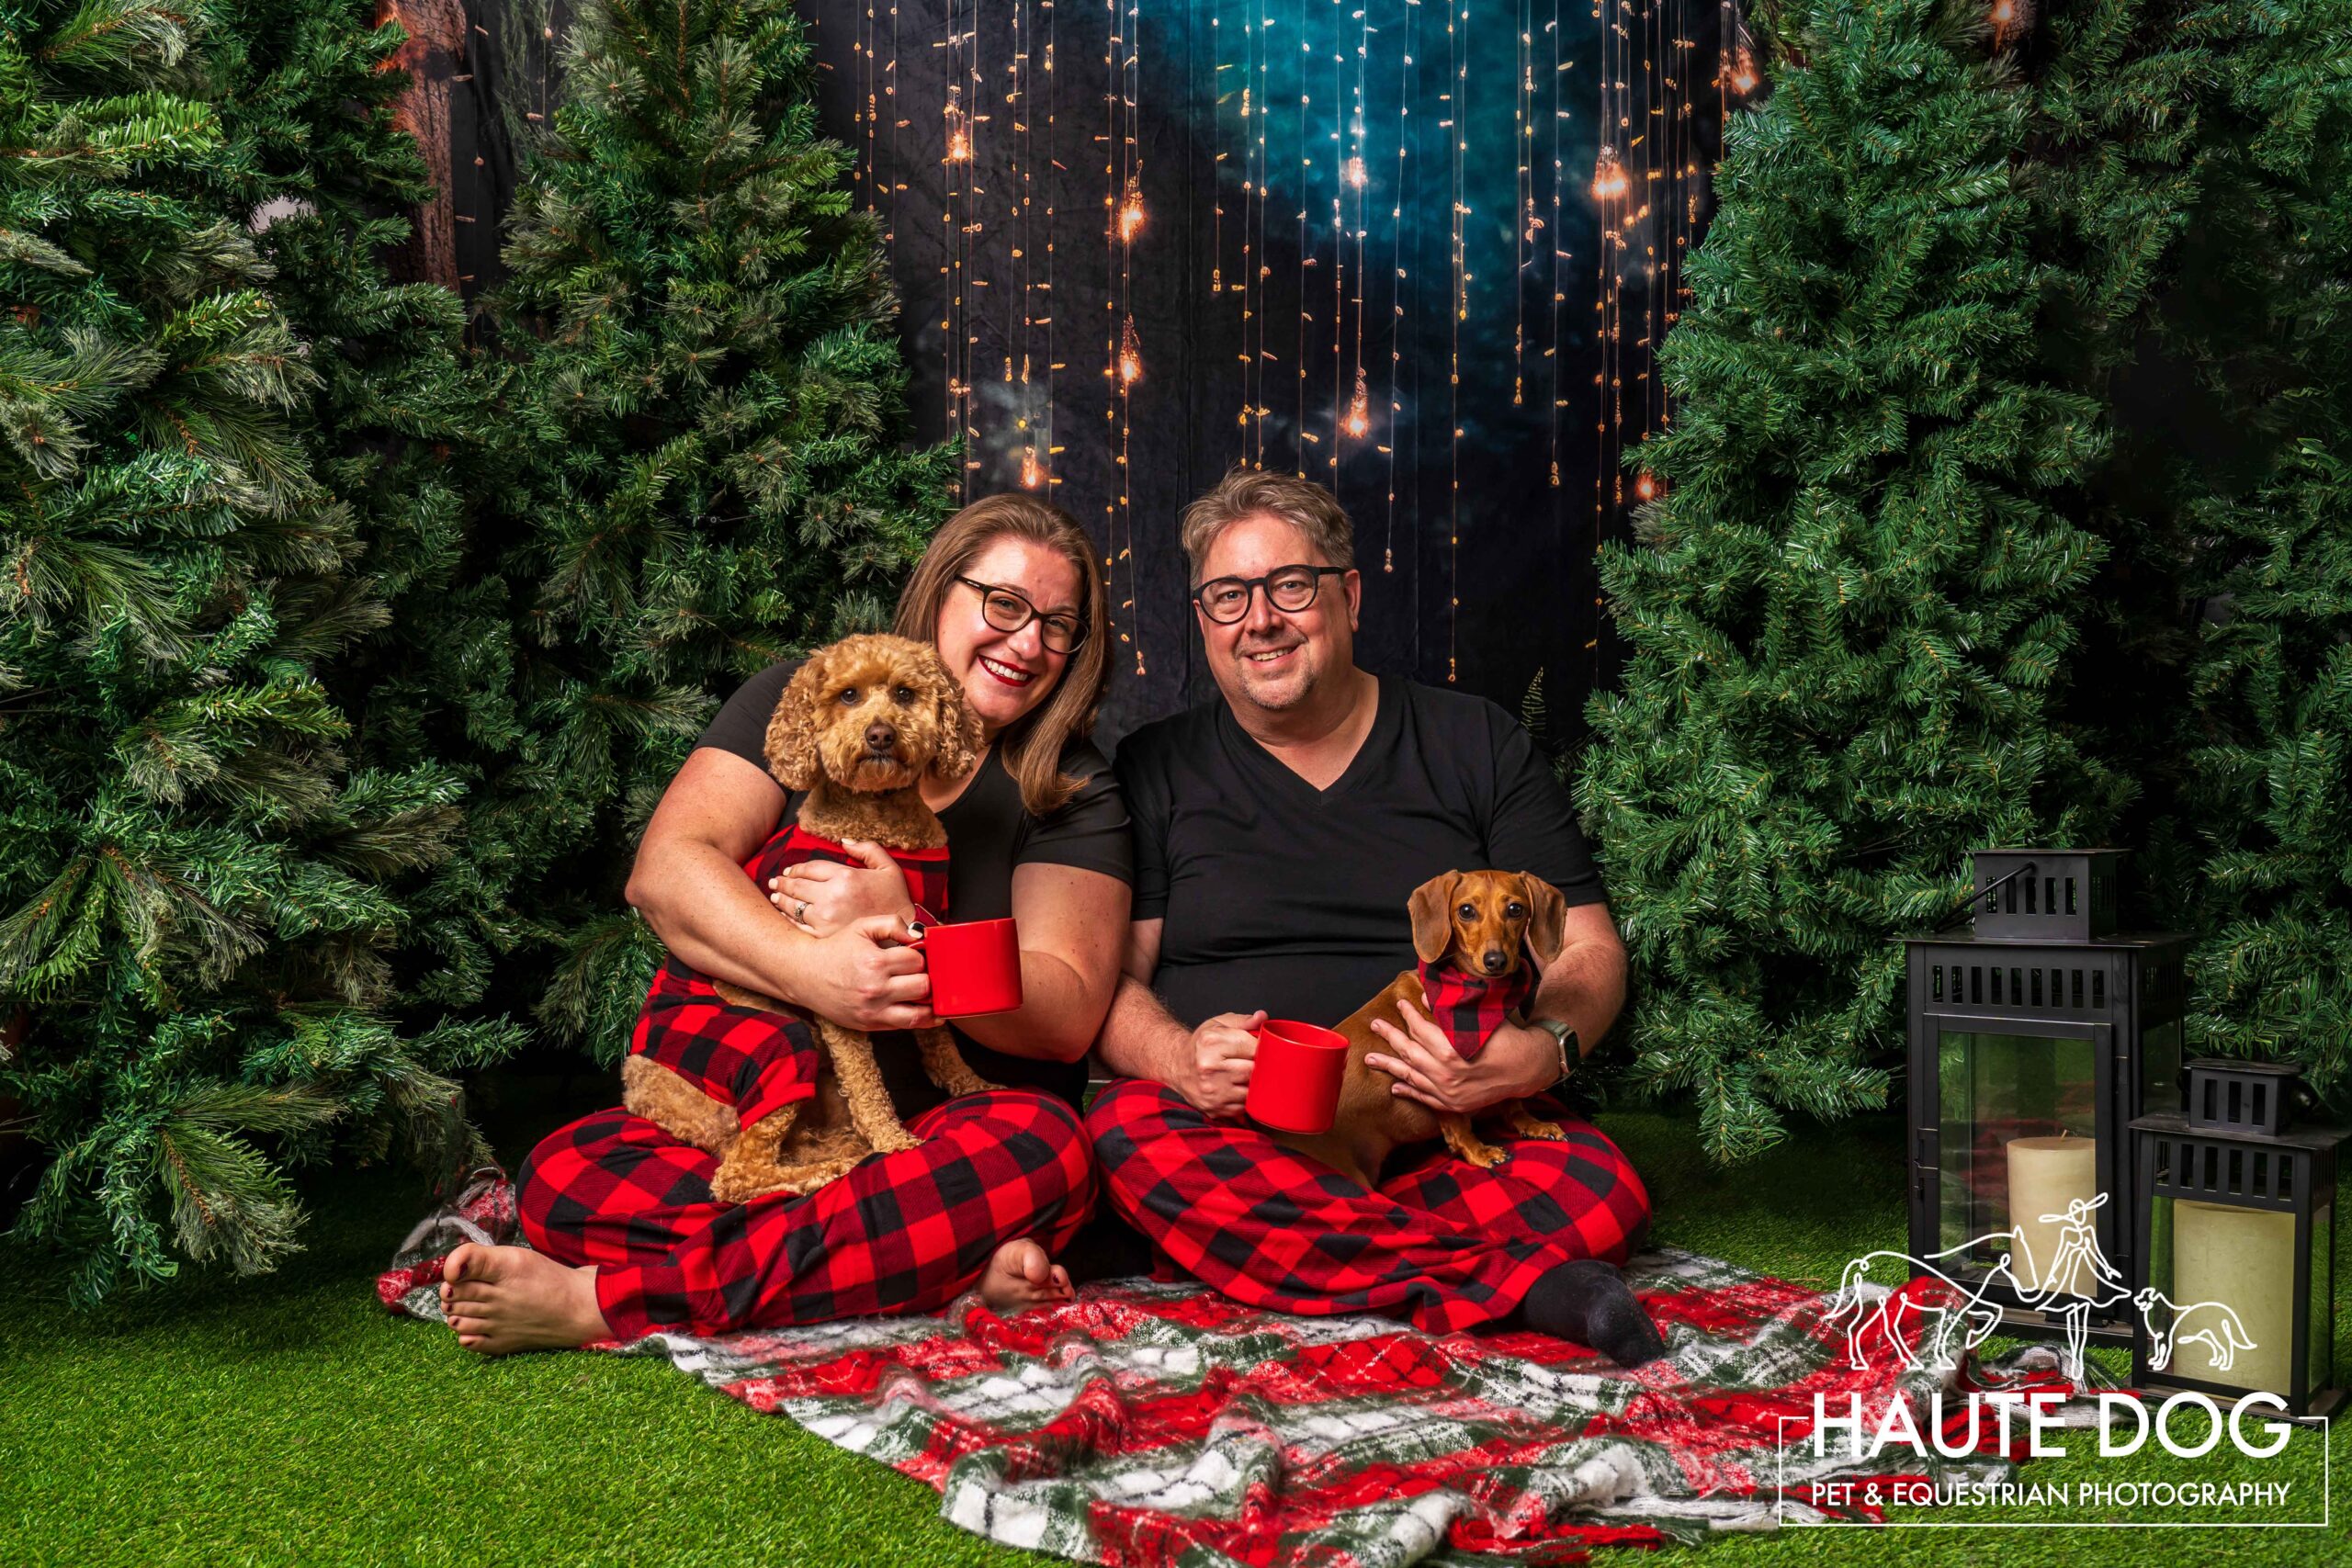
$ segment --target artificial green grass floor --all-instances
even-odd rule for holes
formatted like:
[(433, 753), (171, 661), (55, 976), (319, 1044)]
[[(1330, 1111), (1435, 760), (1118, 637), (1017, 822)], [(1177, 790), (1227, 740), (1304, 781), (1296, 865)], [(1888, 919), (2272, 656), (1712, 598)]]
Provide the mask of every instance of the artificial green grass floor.
[[(18, 1279), (0, 1282), (0, 1568), (36, 1563), (713, 1563), (733, 1568), (850, 1564), (1032, 1564), (1051, 1561), (985, 1543), (940, 1521), (930, 1489), (826, 1445), (783, 1418), (758, 1416), (654, 1359), (547, 1354), (484, 1363), (459, 1352), (445, 1330), (392, 1318), (374, 1300), (371, 1279), (423, 1206), (410, 1179), (359, 1171), (317, 1185), (308, 1249), (273, 1277), (242, 1282), (205, 1280), (119, 1300), (87, 1317), (70, 1314), (48, 1287)], [(1603, 1115), (1652, 1188), (1657, 1239), (1827, 1288), (1849, 1258), (1903, 1241), (1900, 1134), (1890, 1119), (1804, 1132), (1758, 1163), (1726, 1174), (1705, 1165), (1692, 1126), (1661, 1115)], [(1711, 1568), (1804, 1564), (2352, 1562), (2351, 1507), (2334, 1529), (1788, 1529), (1622, 1560), (1627, 1566), (1706, 1560)], [(2323, 1459), (2320, 1437), (2299, 1432), (2286, 1456), (2266, 1463), (2097, 1459), (2079, 1432), (2068, 1458), (2029, 1464), (2024, 1480), (2293, 1479), (2282, 1520), (2317, 1517)], [(2352, 1318), (2352, 1280), (2335, 1296)], [(1972, 1509), (1971, 1520), (2027, 1517)], [(2338, 1322), (2339, 1366), (2351, 1337)], [(2149, 1509), (2117, 1517), (2164, 1522)]]

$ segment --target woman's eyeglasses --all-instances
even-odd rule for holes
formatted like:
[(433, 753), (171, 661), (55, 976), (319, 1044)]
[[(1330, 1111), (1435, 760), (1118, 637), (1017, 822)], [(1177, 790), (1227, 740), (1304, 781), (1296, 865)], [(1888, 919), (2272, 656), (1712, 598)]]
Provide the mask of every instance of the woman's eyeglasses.
[(1253, 592), (1262, 586), (1273, 608), (1292, 615), (1305, 610), (1316, 601), (1321, 575), (1346, 575), (1347, 568), (1294, 564), (1254, 578), (1227, 577), (1211, 580), (1201, 584), (1192, 595), (1211, 621), (1220, 624), (1234, 624), (1248, 615)]
[(1077, 616), (1062, 612), (1041, 614), (1025, 595), (1009, 587), (989, 584), (959, 574), (956, 580), (981, 594), (983, 616), (990, 626), (1006, 634), (1017, 633), (1035, 620), (1040, 624), (1042, 643), (1046, 649), (1060, 654), (1071, 653), (1085, 641), (1087, 627)]

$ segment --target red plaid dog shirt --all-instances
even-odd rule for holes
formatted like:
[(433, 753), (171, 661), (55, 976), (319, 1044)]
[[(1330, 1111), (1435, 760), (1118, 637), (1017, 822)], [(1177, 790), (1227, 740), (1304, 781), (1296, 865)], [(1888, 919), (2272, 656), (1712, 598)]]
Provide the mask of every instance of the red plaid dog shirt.
[(1492, 978), (1469, 975), (1451, 964), (1420, 962), (1417, 967), (1430, 1017), (1465, 1061), (1475, 1058), (1509, 1013), (1521, 1006), (1532, 993), (1535, 975), (1524, 963), (1510, 976)]
[[(709, 979), (672, 955), (652, 981), (632, 1037), (631, 1054), (650, 1056), (717, 1101), (736, 1108), (741, 1124), (750, 1126), (776, 1110), (814, 1096), (820, 1064), (816, 1041), (807, 1021), (796, 1015), (730, 1004)], [(794, 823), (776, 833), (742, 868), (760, 887), (792, 866), (818, 860), (856, 866), (863, 863), (839, 843), (809, 832)], [(948, 904), (948, 851), (944, 848), (888, 852), (905, 874), (919, 914), (936, 918)]]

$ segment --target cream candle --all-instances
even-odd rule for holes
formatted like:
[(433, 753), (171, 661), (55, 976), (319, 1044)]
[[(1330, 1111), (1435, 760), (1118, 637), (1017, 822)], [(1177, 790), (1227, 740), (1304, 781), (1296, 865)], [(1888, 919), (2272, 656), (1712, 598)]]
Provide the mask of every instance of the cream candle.
[[(2014, 1139), (2006, 1144), (2009, 1215), (2019, 1248), (2013, 1264), (2015, 1275), (2034, 1292), (2054, 1289), (2075, 1295), (2090, 1295), (2097, 1279), (2081, 1253), (2067, 1261), (2061, 1277), (2060, 1258), (2070, 1202), (2097, 1197), (2097, 1139), (2064, 1135)], [(2044, 1220), (2042, 1215), (2058, 1215), (2059, 1221)]]
[(2219, 1369), (2213, 1345), (2203, 1338), (2175, 1339), (2169, 1373), (2245, 1389), (2287, 1393), (2290, 1374), (2296, 1221), (2294, 1213), (2178, 1200), (2174, 1202), (2174, 1269), (2170, 1297), (2180, 1313), (2175, 1331), (2222, 1338), (2228, 1331), (2222, 1314), (2199, 1303), (2217, 1303), (2233, 1314), (2241, 1329), (2229, 1370)]

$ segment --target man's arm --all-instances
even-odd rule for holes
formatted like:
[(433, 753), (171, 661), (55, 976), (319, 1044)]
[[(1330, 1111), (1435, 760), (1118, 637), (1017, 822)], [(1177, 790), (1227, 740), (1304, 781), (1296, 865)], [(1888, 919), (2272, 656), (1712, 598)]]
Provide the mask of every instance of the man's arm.
[[(1548, 1032), (1507, 1022), (1496, 1031), (1475, 1059), (1464, 1061), (1445, 1034), (1410, 1004), (1402, 1004), (1403, 1026), (1374, 1020), (1371, 1026), (1390, 1047), (1389, 1053), (1368, 1055), (1366, 1063), (1399, 1079), (1395, 1091), (1440, 1111), (1479, 1111), (1502, 1101), (1525, 1098), (1550, 1089), (1559, 1075), (1559, 1048)], [(1562, 949), (1543, 971), (1526, 1016), (1565, 1022), (1577, 1031), (1581, 1054), (1589, 1055), (1612, 1024), (1624, 1001), (1627, 957), (1604, 903), (1570, 907), (1565, 913)]]
[(1095, 1048), (1106, 1069), (1116, 1075), (1148, 1078), (1169, 1086), (1206, 1115), (1237, 1118), (1241, 1115), (1256, 1043), (1255, 1030), (1264, 1020), (1264, 1013), (1217, 1015), (1191, 1031), (1171, 1016), (1149, 987), (1159, 963), (1163, 920), (1156, 918), (1131, 922), (1119, 983)]

